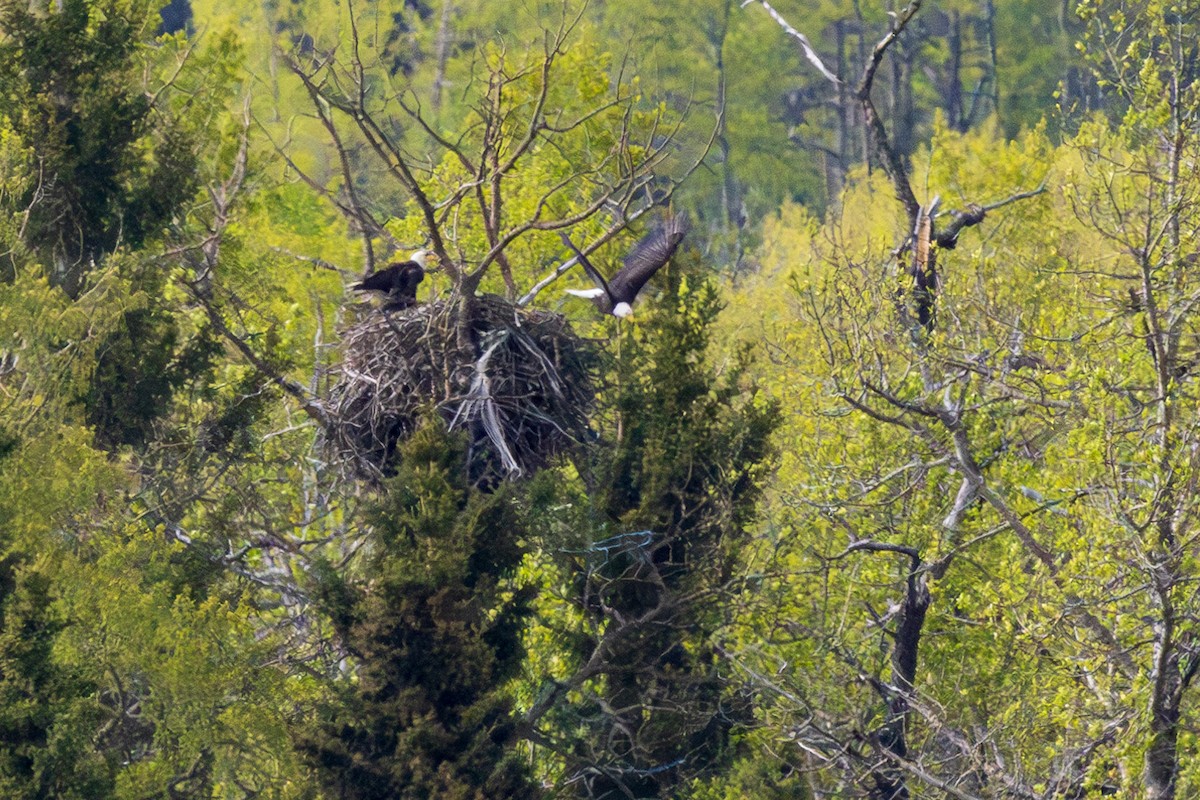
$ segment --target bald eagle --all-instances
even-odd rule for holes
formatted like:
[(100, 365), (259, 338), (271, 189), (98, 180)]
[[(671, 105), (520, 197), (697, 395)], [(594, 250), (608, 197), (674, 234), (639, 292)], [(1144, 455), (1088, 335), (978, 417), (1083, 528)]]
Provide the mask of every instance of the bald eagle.
[(388, 311), (402, 310), (415, 305), (417, 286), (424, 278), (428, 251), (418, 250), (411, 254), (409, 261), (394, 263), (372, 274), (350, 287), (359, 291), (373, 291), (382, 294), (386, 300), (381, 310)]
[(632, 304), (640, 291), (650, 278), (668, 262), (690, 227), (687, 215), (681, 214), (674, 217), (642, 238), (625, 258), (622, 268), (607, 282), (564, 232), (560, 235), (563, 241), (575, 254), (578, 260), (598, 288), (583, 290), (565, 290), (570, 294), (592, 300), (600, 311), (621, 318), (629, 317), (632, 313)]

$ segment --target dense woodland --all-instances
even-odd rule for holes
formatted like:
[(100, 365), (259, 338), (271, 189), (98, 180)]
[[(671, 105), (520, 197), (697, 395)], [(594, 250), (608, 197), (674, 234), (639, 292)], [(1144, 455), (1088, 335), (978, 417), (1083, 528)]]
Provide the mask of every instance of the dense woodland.
[[(0, 0), (0, 797), (91, 800), (449, 798), (1175, 798), (1200, 794), (1200, 408), (1200, 169), (1200, 2), (1144, 0), (589, 0), (261, 0)], [(561, 234), (610, 276), (640, 236), (686, 214), (693, 224), (683, 244), (621, 320), (563, 292), (591, 285)], [(352, 284), (421, 248), (433, 254), (415, 306), (387, 312)]]

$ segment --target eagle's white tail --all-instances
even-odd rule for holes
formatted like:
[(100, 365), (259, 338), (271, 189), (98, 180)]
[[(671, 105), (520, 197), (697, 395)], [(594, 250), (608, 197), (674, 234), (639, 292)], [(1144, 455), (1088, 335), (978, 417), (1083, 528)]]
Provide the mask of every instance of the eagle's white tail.
[(603, 288), (583, 289), (565, 289), (566, 293), (583, 298), (592, 299), (603, 296), (604, 292)]

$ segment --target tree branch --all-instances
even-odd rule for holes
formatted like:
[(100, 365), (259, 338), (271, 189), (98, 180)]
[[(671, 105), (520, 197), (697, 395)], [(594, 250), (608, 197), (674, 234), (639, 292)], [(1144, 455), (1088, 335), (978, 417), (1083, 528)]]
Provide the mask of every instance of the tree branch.
[(788, 23), (784, 17), (765, 0), (744, 0), (741, 4), (742, 9), (752, 3), (757, 2), (786, 33), (794, 38), (799, 44), (807, 60), (816, 67), (821, 74), (829, 81), (836, 85), (841, 83), (840, 79), (826, 67), (806, 36)]

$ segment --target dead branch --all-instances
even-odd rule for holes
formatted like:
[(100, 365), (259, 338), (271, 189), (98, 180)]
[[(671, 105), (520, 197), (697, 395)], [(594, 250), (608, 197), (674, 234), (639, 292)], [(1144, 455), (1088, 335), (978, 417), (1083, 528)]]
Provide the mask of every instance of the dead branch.
[(893, 22), (891, 30), (875, 46), (856, 89), (856, 96), (864, 112), (864, 119), (876, 151), (892, 183), (897, 198), (904, 207), (908, 217), (910, 231), (916, 227), (920, 206), (912, 189), (907, 170), (902, 159), (892, 146), (881, 118), (875, 108), (871, 95), (874, 77), (887, 49), (900, 35), (920, 8), (921, 0), (914, 0), (906, 8), (892, 17)]
[(949, 212), (952, 219), (951, 223), (938, 232), (935, 240), (941, 249), (954, 249), (957, 243), (958, 236), (962, 229), (980, 224), (984, 219), (987, 213), (1024, 199), (1029, 199), (1044, 193), (1048, 189), (1044, 180), (1036, 189), (1016, 193), (1004, 199), (983, 205), (969, 204), (965, 210), (953, 210)]
[(741, 9), (750, 4), (756, 2), (761, 5), (777, 24), (798, 42), (805, 56), (821, 73), (825, 78), (836, 85), (841, 83), (840, 79), (827, 68), (805, 35), (793, 27), (765, 0), (742, 0)]
[(233, 345), (264, 376), (298, 401), (302, 409), (312, 418), (323, 426), (329, 424), (329, 418), (323, 405), (318, 398), (313, 396), (299, 383), (283, 375), (281, 371), (254, 352), (245, 339), (231, 331), (211, 298), (193, 289), (192, 295), (203, 307), (216, 332)]

